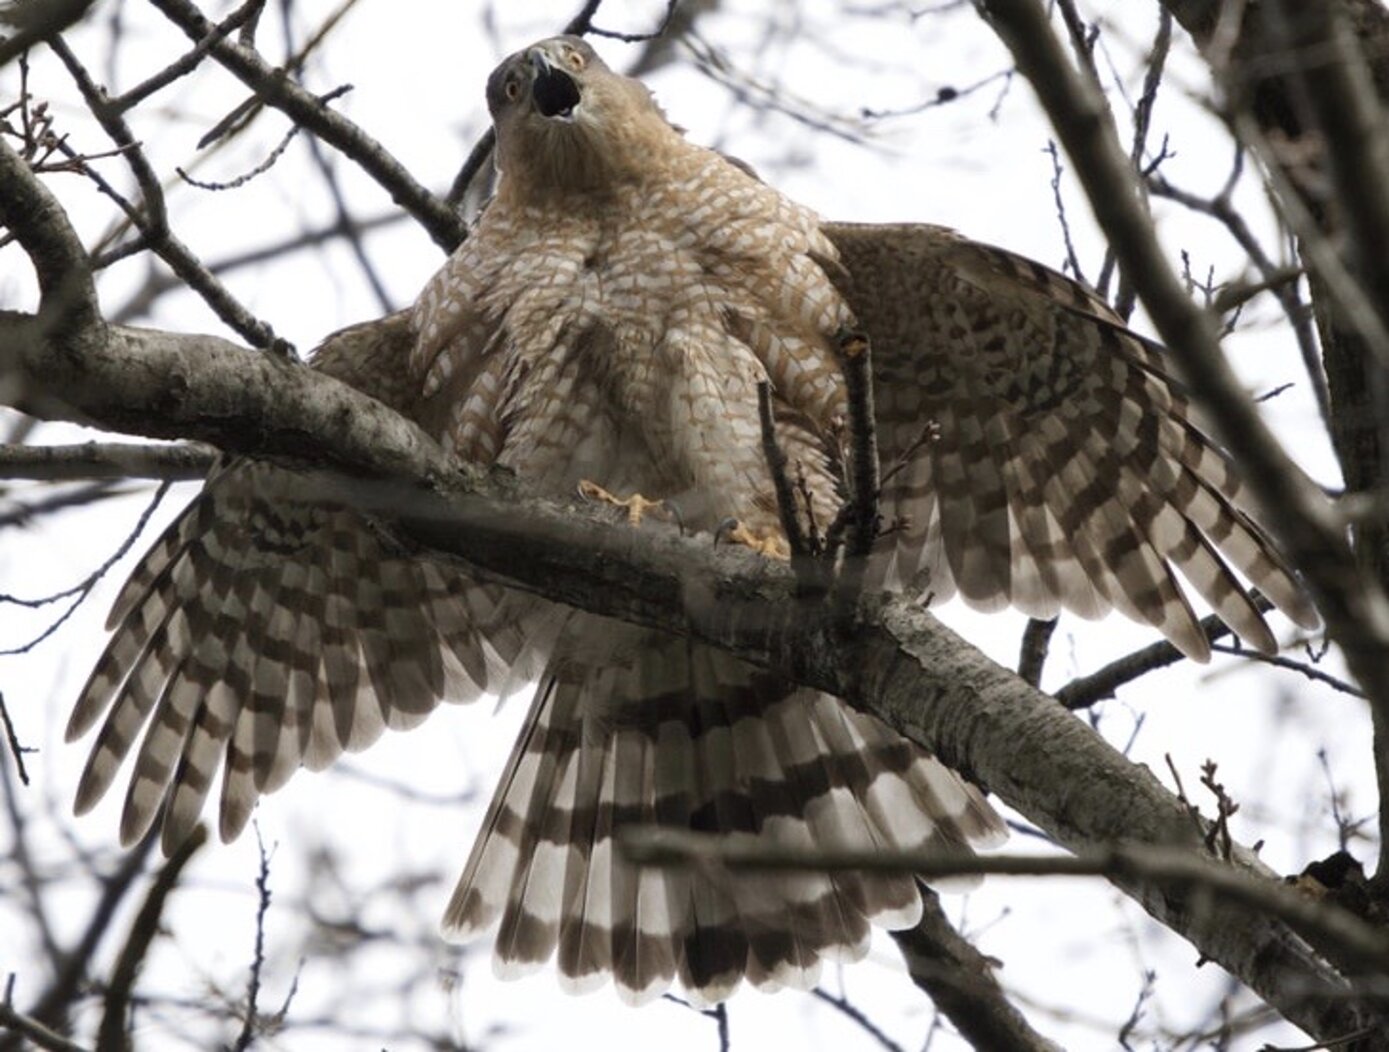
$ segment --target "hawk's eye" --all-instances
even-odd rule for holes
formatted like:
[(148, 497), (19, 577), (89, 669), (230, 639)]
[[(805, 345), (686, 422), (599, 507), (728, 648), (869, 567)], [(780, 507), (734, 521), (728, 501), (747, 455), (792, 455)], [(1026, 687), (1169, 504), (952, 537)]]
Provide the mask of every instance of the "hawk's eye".
[(567, 49), (565, 53), (565, 60), (568, 66), (576, 71), (580, 71), (584, 68), (585, 62), (584, 56), (577, 51), (572, 49)]
[(515, 78), (506, 80), (504, 88), (505, 95), (508, 100), (514, 101), (519, 97), (521, 90), (519, 82)]

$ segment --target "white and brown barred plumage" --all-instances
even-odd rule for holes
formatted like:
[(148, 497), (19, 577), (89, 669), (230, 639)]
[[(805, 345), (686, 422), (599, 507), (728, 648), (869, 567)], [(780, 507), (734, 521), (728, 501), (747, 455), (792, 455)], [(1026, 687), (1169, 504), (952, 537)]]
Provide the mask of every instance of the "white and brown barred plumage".
[[(1256, 648), (1275, 643), (1236, 572), (1302, 624), (1316, 621), (1289, 572), (1238, 502), (1239, 484), (1223, 456), (1193, 427), (1159, 350), (1135, 335), (1091, 292), (1041, 266), (935, 227), (827, 224), (717, 154), (685, 142), (638, 83), (611, 73), (582, 40), (556, 37), (510, 57), (488, 81), (502, 179), (470, 238), (423, 291), (413, 312), (330, 337), (313, 364), (390, 404), (463, 459), (510, 467), (538, 493), (567, 496), (581, 480), (674, 503), (687, 526), (708, 531), (730, 516), (771, 537), (781, 529), (760, 442), (756, 384), (771, 380), (779, 440), (805, 478), (817, 520), (829, 522), (843, 497), (839, 446), (845, 399), (833, 337), (856, 325), (871, 339), (886, 522), (869, 578), (882, 586), (1048, 616), (1063, 608), (1091, 618), (1115, 608), (1156, 628), (1196, 660), (1210, 653), (1177, 575)], [(306, 503), (294, 475), (268, 464), (228, 460), (132, 575), (111, 612), (112, 639), (76, 706), (69, 738), (105, 719), (78, 792), (78, 811), (94, 805), (131, 751), (137, 754), (120, 832), (129, 843), (160, 821), (166, 850), (188, 834), (222, 765), (221, 835), (236, 836), (261, 792), (424, 717), (439, 700), (465, 700), (539, 678), (533, 706), (444, 921), (459, 936), (498, 925), (496, 961), (509, 974), (557, 957), (565, 984), (585, 989), (610, 975), (632, 1000), (658, 995), (675, 977), (700, 1001), (723, 998), (745, 977), (761, 987), (812, 983), (822, 958), (862, 955), (871, 923), (907, 927), (920, 910), (913, 880), (878, 874), (719, 876), (702, 869), (637, 871), (614, 851), (615, 830), (646, 822), (798, 846), (961, 846), (997, 838), (1002, 826), (977, 789), (874, 719), (705, 646), (538, 601), (400, 552), (351, 507)]]

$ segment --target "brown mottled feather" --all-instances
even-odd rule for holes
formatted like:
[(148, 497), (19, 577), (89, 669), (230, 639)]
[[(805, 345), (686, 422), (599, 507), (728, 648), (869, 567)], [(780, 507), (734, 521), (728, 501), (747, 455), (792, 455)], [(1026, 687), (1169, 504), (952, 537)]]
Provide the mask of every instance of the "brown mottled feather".
[[(1300, 624), (1315, 624), (1317, 617), (1268, 539), (1239, 504), (1239, 484), (1222, 454), (1187, 418), (1185, 396), (1166, 372), (1160, 350), (1129, 331), (1093, 293), (1044, 267), (937, 227), (825, 225), (850, 279), (844, 292), (873, 342), (880, 452), (889, 476), (883, 492), (884, 516), (903, 522), (879, 555), (878, 575), (946, 598), (956, 592), (983, 609), (1010, 602), (1037, 616), (1053, 616), (1062, 607), (1091, 618), (1114, 608), (1156, 627), (1189, 655), (1203, 660), (1209, 653), (1177, 574), (1184, 576), (1225, 620), (1262, 651), (1275, 647), (1237, 572)], [(912, 447), (925, 419), (937, 422), (936, 438)]]

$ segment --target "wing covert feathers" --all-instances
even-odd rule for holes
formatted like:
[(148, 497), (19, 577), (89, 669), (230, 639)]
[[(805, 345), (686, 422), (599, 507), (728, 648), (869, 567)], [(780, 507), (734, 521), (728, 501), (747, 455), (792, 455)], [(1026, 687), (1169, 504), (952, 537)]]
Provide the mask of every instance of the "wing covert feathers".
[(957, 591), (972, 605), (987, 609), (1013, 604), (1034, 617), (1052, 617), (1062, 608), (1090, 618), (1114, 609), (1156, 628), (1188, 656), (1205, 661), (1211, 651), (1182, 585), (1184, 579), (1234, 631), (1262, 652), (1276, 650), (1276, 641), (1247, 591), (1249, 583), (1298, 624), (1314, 628), (1319, 620), (1285, 562), (1242, 505), (1241, 484), (1220, 450), (1190, 422), (1184, 391), (1166, 373), (1161, 349), (1129, 331), (1098, 297), (1083, 286), (1019, 256), (971, 242), (941, 227), (826, 224), (825, 231), (841, 252), (850, 304), (872, 339), (885, 520), (894, 526), (877, 557), (877, 579), (945, 599)]

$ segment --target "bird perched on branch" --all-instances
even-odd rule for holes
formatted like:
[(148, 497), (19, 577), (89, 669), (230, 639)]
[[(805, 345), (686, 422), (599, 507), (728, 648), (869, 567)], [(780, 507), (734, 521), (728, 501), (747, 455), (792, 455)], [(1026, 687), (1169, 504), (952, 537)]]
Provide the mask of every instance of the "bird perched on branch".
[[(770, 555), (786, 551), (786, 521), (813, 535), (833, 521), (846, 497), (846, 387), (838, 354), (846, 331), (871, 343), (874, 420), (883, 469), (878, 504), (886, 528), (867, 557), (870, 584), (1048, 617), (1063, 609), (1094, 618), (1114, 608), (1154, 627), (1195, 660), (1210, 652), (1177, 574), (1255, 648), (1276, 643), (1237, 572), (1301, 624), (1316, 623), (1291, 574), (1239, 502), (1239, 483), (1223, 455), (1193, 426), (1159, 349), (1134, 334), (1089, 290), (1037, 264), (936, 227), (829, 224), (720, 155), (686, 141), (640, 83), (612, 72), (583, 40), (559, 36), (511, 55), (487, 81), (500, 183), (475, 228), (406, 314), (330, 337), (314, 365), (395, 407), (464, 461), (509, 467), (536, 493), (569, 496), (577, 487), (635, 510), (663, 501), (692, 529), (713, 531), (736, 520), (735, 536)], [(127, 753), (136, 752), (120, 833), (130, 843), (160, 821), (166, 850), (190, 833), (221, 765), (221, 835), (236, 836), (260, 794), (424, 716), (436, 705), (539, 680), (529, 714), (444, 920), (458, 937), (498, 925), (496, 960), (510, 973), (556, 957), (565, 984), (582, 989), (612, 976), (623, 995), (641, 1001), (679, 981), (699, 1001), (722, 999), (745, 978), (760, 986), (812, 984), (823, 958), (864, 954), (871, 925), (912, 926), (921, 907), (913, 878), (880, 872), (721, 877), (703, 869), (635, 869), (613, 845), (623, 828), (648, 823), (777, 847), (958, 848), (1000, 836), (1002, 825), (977, 788), (869, 715), (704, 645), (546, 603), (399, 551), (347, 503), (308, 503), (289, 470), (230, 459), (142, 561), (114, 604), (111, 641), (79, 699), (68, 733), (76, 738), (106, 715), (77, 795), (79, 812), (105, 793)], [(796, 480), (791, 508), (779, 507), (764, 448), (757, 390), (768, 384), (773, 436)]]

